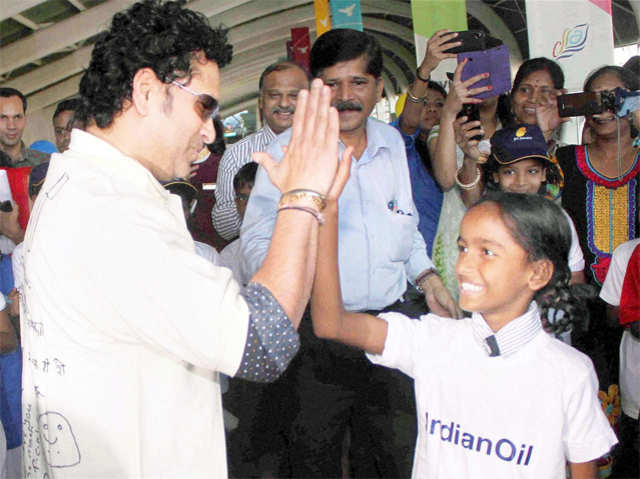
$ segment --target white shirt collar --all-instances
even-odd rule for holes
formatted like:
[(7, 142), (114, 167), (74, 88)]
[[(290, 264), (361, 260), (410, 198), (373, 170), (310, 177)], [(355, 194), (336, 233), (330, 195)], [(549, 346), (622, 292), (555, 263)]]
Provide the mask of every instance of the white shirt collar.
[(71, 138), (69, 148), (69, 155), (79, 154), (84, 158), (100, 158), (108, 161), (101, 162), (105, 167), (119, 170), (119, 176), (124, 176), (131, 182), (144, 188), (150, 188), (155, 192), (159, 193), (165, 199), (169, 197), (169, 192), (165, 190), (156, 178), (140, 162), (125, 154), (110, 143), (92, 134), (82, 130), (76, 129), (72, 129)]
[(538, 308), (536, 302), (532, 301), (529, 306), (528, 310), (522, 315), (511, 321), (501, 328), (498, 332), (494, 333), (480, 313), (473, 313), (471, 321), (474, 337), (489, 356), (508, 356), (518, 351), (534, 338), (542, 329)]

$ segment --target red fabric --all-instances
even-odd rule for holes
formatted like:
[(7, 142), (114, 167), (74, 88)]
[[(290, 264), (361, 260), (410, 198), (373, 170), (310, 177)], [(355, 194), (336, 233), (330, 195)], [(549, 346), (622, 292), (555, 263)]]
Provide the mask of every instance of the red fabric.
[(304, 66), (308, 72), (309, 68), (310, 51), (311, 47), (310, 41), (309, 27), (291, 28), (293, 56), (293, 60), (300, 65)]
[(21, 227), (24, 231), (26, 229), (29, 217), (29, 206), (28, 183), (29, 175), (32, 168), (30, 167), (24, 167), (12, 168), (2, 167), (1, 169), (6, 170), (13, 199), (17, 204), (19, 208), (19, 213), (18, 220)]
[(223, 239), (213, 227), (211, 214), (215, 201), (215, 192), (212, 190), (202, 190), (202, 183), (216, 183), (218, 168), (221, 156), (211, 154), (200, 166), (194, 177), (190, 180), (192, 184), (198, 188), (197, 205), (190, 222), (190, 230), (192, 235), (195, 240), (209, 244), (219, 251), (230, 242)]
[(623, 284), (620, 303), (619, 314), (619, 318), (620, 324), (624, 326), (636, 321), (640, 320), (640, 245), (637, 245), (628, 263)]
[(636, 156), (632, 168), (623, 176), (620, 179), (616, 178), (612, 179), (606, 178), (600, 175), (591, 168), (587, 162), (587, 159), (585, 145), (580, 145), (575, 147), (577, 164), (583, 175), (595, 183), (608, 188), (617, 188), (626, 184), (633, 178), (637, 177), (640, 173), (640, 152)]

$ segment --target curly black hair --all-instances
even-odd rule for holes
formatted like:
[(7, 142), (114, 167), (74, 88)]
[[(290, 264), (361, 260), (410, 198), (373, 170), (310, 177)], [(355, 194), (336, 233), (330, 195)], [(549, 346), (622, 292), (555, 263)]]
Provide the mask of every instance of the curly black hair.
[(100, 129), (110, 126), (116, 113), (122, 110), (124, 101), (131, 99), (133, 79), (137, 71), (143, 68), (151, 68), (162, 82), (169, 83), (177, 78), (189, 76), (192, 58), (195, 52), (202, 51), (207, 59), (222, 67), (231, 61), (232, 48), (227, 39), (227, 29), (221, 26), (215, 29), (211, 28), (206, 17), (199, 13), (183, 8), (184, 0), (177, 1), (145, 0), (135, 4), (126, 10), (115, 14), (108, 30), (101, 33), (94, 47), (89, 65), (80, 82), (82, 105), (79, 116), (85, 121), (94, 120)]
[(502, 219), (515, 241), (527, 252), (529, 261), (548, 259), (553, 265), (553, 274), (549, 282), (541, 289), (537, 291), (534, 297), (540, 309), (540, 316), (544, 327), (547, 332), (557, 335), (574, 328), (584, 329), (589, 317), (589, 312), (585, 301), (595, 296), (596, 290), (586, 285), (570, 285), (571, 275), (568, 260), (571, 243), (571, 232), (568, 219), (560, 206), (542, 196), (517, 193), (491, 192), (479, 200), (475, 205), (487, 202), (493, 202), (499, 207)]

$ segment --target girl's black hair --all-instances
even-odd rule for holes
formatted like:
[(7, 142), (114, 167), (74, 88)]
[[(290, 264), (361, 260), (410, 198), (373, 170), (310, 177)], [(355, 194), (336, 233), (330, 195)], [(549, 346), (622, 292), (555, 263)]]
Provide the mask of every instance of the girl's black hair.
[(540, 309), (540, 316), (546, 331), (555, 335), (570, 330), (577, 324), (582, 330), (588, 319), (588, 310), (585, 300), (595, 294), (591, 287), (583, 285), (570, 286), (571, 273), (568, 263), (571, 240), (571, 232), (567, 217), (560, 206), (540, 195), (532, 195), (517, 193), (491, 192), (478, 201), (475, 205), (487, 202), (493, 202), (499, 207), (503, 221), (514, 239), (527, 253), (529, 262), (548, 259), (553, 265), (553, 274), (548, 284), (534, 294), (534, 298)]

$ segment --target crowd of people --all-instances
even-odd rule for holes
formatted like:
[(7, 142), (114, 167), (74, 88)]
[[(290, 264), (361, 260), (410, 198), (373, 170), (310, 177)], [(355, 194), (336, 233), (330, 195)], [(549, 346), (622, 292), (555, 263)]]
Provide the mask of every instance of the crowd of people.
[[(446, 88), (430, 76), (458, 43), (456, 33), (441, 29), (430, 38), (399, 116), (389, 125), (370, 116), (384, 92), (382, 50), (374, 37), (358, 30), (332, 29), (312, 43), (309, 69), (288, 59), (266, 67), (257, 84), (262, 129), (226, 146), (218, 106), (222, 69), (233, 57), (225, 28), (211, 28), (206, 18), (172, 1), (144, 0), (115, 15), (107, 30), (98, 37), (76, 98), (59, 103), (52, 118), (56, 145), (23, 144), (28, 99), (17, 89), (0, 88), (0, 167), (26, 184), (0, 215), (0, 479), (59, 477), (340, 477), (385, 478), (640, 477), (640, 251), (639, 238), (640, 109), (621, 117), (613, 107), (586, 114), (582, 145), (562, 145), (557, 97), (565, 92), (562, 67), (548, 58), (527, 59), (518, 69), (510, 93), (481, 99), (492, 87), (477, 85), (487, 73), (462, 80), (466, 61), (460, 61)], [(607, 65), (585, 75), (584, 92), (640, 91), (640, 57), (622, 67)], [(21, 207), (30, 213), (26, 229), (19, 219)]]

